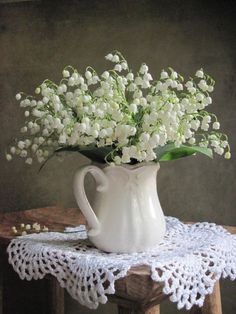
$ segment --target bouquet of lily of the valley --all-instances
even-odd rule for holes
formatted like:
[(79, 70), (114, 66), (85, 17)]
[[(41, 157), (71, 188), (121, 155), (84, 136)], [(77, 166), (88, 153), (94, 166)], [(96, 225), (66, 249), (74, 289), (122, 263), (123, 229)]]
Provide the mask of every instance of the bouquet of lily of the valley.
[(47, 79), (35, 90), (35, 96), (30, 96), (19, 92), (15, 98), (20, 101), (20, 107), (24, 108), (25, 124), (21, 129), (22, 137), (12, 145), (6, 155), (7, 160), (11, 160), (14, 154), (24, 158), (27, 164), (31, 164), (34, 156), (41, 164), (56, 153), (67, 151), (76, 151), (86, 156), (92, 160), (116, 164), (171, 160), (197, 153), (202, 153), (212, 158), (213, 152), (230, 159), (230, 149), (226, 135), (220, 132), (220, 124), (214, 114), (206, 111), (206, 107), (212, 103), (210, 95), (214, 88), (214, 82), (212, 78), (204, 73), (202, 69), (197, 71), (194, 78), (190, 78), (185, 83), (182, 76), (171, 68), (162, 71), (158, 79), (154, 81), (147, 65), (143, 63), (136, 75), (129, 67), (127, 62), (120, 52), (116, 51), (108, 54), (105, 58), (113, 64), (112, 68), (105, 71), (100, 75), (90, 66), (85, 69), (85, 73), (80, 72), (71, 66), (67, 66), (63, 71), (63, 77), (59, 84)]

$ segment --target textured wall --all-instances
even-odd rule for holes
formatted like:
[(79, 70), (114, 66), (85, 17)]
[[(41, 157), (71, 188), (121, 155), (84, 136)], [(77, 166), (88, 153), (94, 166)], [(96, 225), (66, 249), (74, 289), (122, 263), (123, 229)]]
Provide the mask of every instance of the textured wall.
[[(217, 157), (213, 160), (199, 156), (162, 164), (158, 177), (158, 189), (163, 209), (167, 215), (173, 215), (185, 220), (208, 220), (223, 224), (236, 224), (235, 202), (236, 198), (236, 181), (234, 180), (236, 172), (236, 150), (235, 135), (236, 129), (235, 90), (236, 76), (235, 72), (236, 60), (235, 54), (236, 46), (236, 14), (232, 1), (165, 0), (147, 1), (110, 0), (85, 1), (40, 1), (0, 4), (0, 78), (1, 82), (0, 97), (0, 123), (1, 127), (0, 138), (0, 211), (19, 210), (46, 205), (57, 204), (65, 206), (76, 206), (71, 189), (73, 174), (80, 165), (85, 164), (89, 161), (78, 155), (68, 155), (64, 161), (60, 162), (56, 159), (50, 161), (45, 169), (38, 175), (37, 164), (28, 169), (20, 160), (7, 163), (3, 157), (5, 148), (16, 134), (23, 120), (23, 115), (14, 98), (16, 91), (33, 92), (35, 87), (45, 78), (59, 80), (62, 68), (67, 64), (71, 64), (83, 71), (86, 65), (90, 64), (101, 72), (107, 64), (103, 58), (105, 54), (114, 49), (122, 51), (135, 70), (143, 60), (148, 63), (154, 76), (163, 68), (171, 66), (184, 75), (193, 75), (196, 69), (202, 67), (217, 80), (212, 109), (219, 117), (223, 129), (228, 133), (232, 148), (232, 159), (228, 161)], [(236, 313), (236, 285), (226, 281), (223, 285), (224, 313), (231, 314)], [(67, 307), (67, 314), (77, 313), (79, 306), (68, 298)], [(166, 304), (163, 308), (163, 313), (177, 313), (175, 306)], [(113, 313), (115, 308), (108, 305), (99, 309), (97, 313)], [(80, 313), (95, 313), (80, 308)], [(87, 189), (92, 190), (89, 180)]]

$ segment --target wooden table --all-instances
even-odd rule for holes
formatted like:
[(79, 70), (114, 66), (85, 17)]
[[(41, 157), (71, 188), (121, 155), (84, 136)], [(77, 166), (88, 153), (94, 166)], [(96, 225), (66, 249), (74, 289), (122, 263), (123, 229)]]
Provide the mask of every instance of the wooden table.
[[(64, 290), (59, 285), (56, 279), (49, 276), (43, 280), (29, 282), (20, 280), (18, 276), (7, 262), (6, 247), (9, 242), (13, 237), (11, 227), (25, 223), (31, 224), (37, 222), (48, 227), (52, 231), (62, 231), (68, 226), (75, 226), (85, 223), (85, 219), (78, 209), (71, 208), (67, 209), (53, 207), (49, 207), (16, 212), (0, 214), (1, 223), (0, 228), (1, 262), (1, 269), (4, 269), (1, 279), (0, 302), (2, 299), (2, 306), (0, 310), (0, 314), (34, 314), (38, 313), (43, 314), (64, 314)], [(110, 295), (109, 300), (117, 304), (119, 314), (160, 314), (160, 304), (167, 296), (162, 293), (163, 284), (152, 281), (150, 275), (150, 269), (147, 265), (142, 267), (132, 267), (125, 278), (117, 280), (115, 285), (116, 291), (115, 295)], [(192, 314), (222, 314), (219, 281), (215, 286), (213, 294), (206, 297), (203, 308), (193, 307), (190, 312)], [(225, 227), (232, 233), (236, 233), (236, 227)]]

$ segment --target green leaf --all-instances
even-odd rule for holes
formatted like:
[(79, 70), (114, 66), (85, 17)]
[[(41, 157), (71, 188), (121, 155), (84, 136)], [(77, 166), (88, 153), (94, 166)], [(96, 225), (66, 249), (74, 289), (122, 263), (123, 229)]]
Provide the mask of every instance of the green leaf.
[(114, 148), (110, 147), (95, 147), (97, 148), (86, 150), (88, 149), (80, 150), (79, 153), (80, 153), (93, 161), (99, 162), (101, 163), (105, 163), (105, 158)]
[[(197, 146), (186, 146), (184, 145), (180, 147), (176, 147), (174, 143), (170, 143), (162, 147), (155, 149), (155, 152), (157, 156), (157, 161), (167, 161), (176, 159), (192, 155), (196, 153), (201, 153), (208, 156), (208, 157), (213, 158), (212, 150), (209, 148)], [(53, 152), (53, 154), (49, 156), (47, 160), (41, 165), (39, 171), (41, 171), (48, 161), (58, 153), (65, 152), (77, 152), (83, 155), (91, 160), (95, 162), (101, 163), (105, 163), (105, 157), (114, 150), (114, 147), (110, 146), (101, 147), (97, 147), (93, 145), (88, 146), (68, 146), (59, 148)]]
[(93, 161), (105, 163), (105, 157), (114, 149), (112, 146), (98, 147), (97, 147), (93, 145), (90, 146), (69, 146), (60, 148), (55, 151), (55, 153), (71, 151), (72, 152), (77, 152), (92, 160)]
[(105, 158), (114, 148), (111, 146), (99, 147), (93, 146), (95, 145), (92, 145), (88, 146), (68, 146), (59, 148), (54, 151), (45, 161), (41, 166), (39, 170), (40, 172), (42, 169), (50, 159), (56, 155), (56, 154), (64, 152), (76, 152), (81, 154), (93, 161), (96, 162), (101, 163), (105, 163)]
[(212, 150), (209, 148), (197, 146), (191, 146), (183, 145), (179, 147), (176, 147), (174, 143), (171, 143), (157, 149), (155, 151), (157, 158), (158, 161), (168, 161), (180, 158), (189, 156), (194, 154), (199, 153), (203, 154), (211, 158), (213, 158)]

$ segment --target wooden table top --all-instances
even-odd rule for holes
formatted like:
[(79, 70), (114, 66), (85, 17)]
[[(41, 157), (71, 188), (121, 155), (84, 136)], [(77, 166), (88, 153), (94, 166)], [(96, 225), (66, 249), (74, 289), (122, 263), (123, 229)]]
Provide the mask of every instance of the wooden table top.
[[(0, 214), (0, 244), (3, 253), (11, 239), (15, 238), (11, 228), (14, 226), (19, 227), (21, 223), (28, 224), (32, 224), (36, 222), (43, 226), (46, 225), (49, 229), (49, 231), (57, 231), (62, 232), (68, 226), (77, 226), (80, 224), (85, 224), (86, 220), (79, 210), (79, 209), (74, 208), (45, 207), (47, 208), (41, 208), (15, 212), (5, 213)], [(131, 267), (126, 276), (116, 281), (115, 286), (116, 293), (113, 295), (109, 295), (109, 300), (122, 306), (133, 308), (138, 305), (140, 309), (148, 308), (155, 304), (159, 304), (168, 297), (168, 296), (163, 293), (163, 283), (154, 282), (151, 278), (151, 271), (148, 265)], [(230, 233), (236, 233), (236, 227), (224, 226)], [(148, 313), (157, 313), (155, 309), (153, 312), (147, 311)], [(128, 313), (125, 309), (124, 313)], [(141, 311), (143, 314), (146, 311)], [(210, 296), (207, 298), (210, 300)], [(207, 304), (211, 301), (205, 303)], [(196, 313), (201, 313), (197, 311)]]
[[(36, 222), (42, 225), (46, 225), (49, 229), (49, 231), (56, 231), (60, 232), (64, 231), (65, 227), (70, 226), (77, 226), (80, 224), (85, 224), (86, 220), (78, 208), (72, 208), (50, 207), (46, 207), (44, 208), (40, 208), (21, 211), (4, 213), (0, 213), (0, 245), (5, 247), (15, 236), (11, 230), (12, 226), (18, 226), (22, 223), (27, 224), (32, 224)], [(145, 275), (150, 274), (150, 270), (148, 266), (139, 267), (141, 266), (132, 268), (130, 272), (134, 274)], [(236, 227), (228, 226), (223, 226), (230, 232), (236, 234)]]
[(73, 208), (47, 207), (43, 208), (40, 208), (21, 211), (4, 213), (0, 213), (0, 245), (7, 245), (15, 236), (13, 233), (11, 228), (14, 226), (20, 226), (21, 223), (28, 224), (32, 224), (36, 222), (42, 226), (46, 225), (49, 229), (49, 231), (56, 231), (60, 232), (64, 231), (65, 227), (72, 226), (77, 226), (80, 224), (85, 224), (86, 222), (85, 218), (81, 213), (79, 209)]

